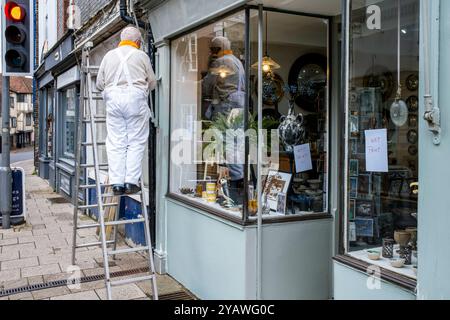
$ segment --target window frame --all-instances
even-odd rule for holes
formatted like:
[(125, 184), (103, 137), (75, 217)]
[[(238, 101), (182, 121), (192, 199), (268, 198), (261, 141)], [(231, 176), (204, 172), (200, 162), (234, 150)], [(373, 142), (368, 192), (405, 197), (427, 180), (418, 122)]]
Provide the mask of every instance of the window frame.
[[(308, 17), (324, 19), (328, 21), (327, 27), (328, 31), (327, 52), (328, 71), (327, 106), (327, 183), (328, 187), (327, 198), (327, 212), (323, 212), (306, 215), (294, 215), (282, 217), (269, 217), (263, 219), (263, 224), (275, 224), (304, 221), (329, 220), (333, 218), (331, 211), (332, 176), (330, 163), (332, 147), (331, 140), (331, 128), (332, 82), (333, 76), (332, 74), (333, 62), (331, 55), (331, 47), (333, 42), (332, 33), (332, 16), (286, 10), (263, 6), (263, 11), (282, 13)], [(246, 87), (246, 105), (244, 109), (244, 130), (248, 130), (249, 116), (249, 101), (252, 97), (249, 94), (251, 88), (250, 73), (251, 68), (250, 19), (250, 10), (258, 10), (258, 6), (252, 5), (244, 5), (229, 11), (228, 11), (217, 17), (209, 19), (201, 24), (192, 27), (172, 36), (168, 40), (169, 54), (170, 58), (169, 79), (170, 88), (169, 93), (169, 132), (172, 133), (172, 119), (173, 111), (172, 90), (173, 86), (172, 69), (173, 58), (172, 53), (172, 42), (182, 37), (192, 33), (235, 14), (239, 12), (243, 12), (245, 16), (245, 33), (244, 37), (245, 49), (245, 65), (246, 73), (245, 77)], [(172, 164), (170, 160), (169, 164), (168, 187), (166, 198), (203, 211), (212, 215), (235, 223), (244, 226), (253, 225), (257, 224), (257, 219), (250, 218), (248, 210), (248, 191), (244, 192), (242, 219), (207, 205), (196, 202), (176, 193), (171, 192), (171, 172)], [(249, 154), (249, 137), (245, 138), (245, 155)], [(248, 178), (248, 155), (245, 160), (244, 176)], [(249, 182), (246, 178), (244, 180), (244, 190), (248, 190)], [(171, 154), (172, 141), (169, 138), (168, 149), (168, 154)]]
[[(352, 38), (350, 26), (352, 25), (352, 0), (343, 0), (342, 17), (341, 56), (340, 67), (341, 71), (340, 90), (342, 94), (341, 99), (341, 104), (343, 107), (344, 113), (343, 117), (345, 121), (339, 126), (338, 130), (344, 138), (344, 149), (340, 156), (341, 162), (344, 166), (344, 171), (341, 177), (343, 180), (343, 187), (339, 192), (339, 198), (342, 200), (339, 206), (341, 213), (339, 223), (339, 231), (337, 249), (337, 254), (333, 259), (334, 263), (339, 263), (364, 273), (367, 273), (371, 265), (364, 261), (358, 259), (350, 254), (349, 245), (349, 207), (349, 194), (348, 190), (349, 184), (349, 146), (350, 138), (349, 121), (350, 79), (350, 67), (351, 69), (350, 57), (352, 45), (351, 44)], [(416, 292), (417, 288), (418, 278), (414, 279), (400, 273), (389, 270), (379, 266), (381, 280), (391, 283), (412, 292)]]
[[(59, 123), (60, 121), (59, 127), (62, 133), (59, 139), (60, 153), (59, 160), (68, 160), (71, 164), (75, 159), (76, 147), (78, 136), (76, 128), (78, 121), (79, 113), (78, 115), (79, 105), (79, 98), (80, 92), (78, 83), (76, 83), (63, 88), (58, 90), (59, 100), (59, 106), (60, 110)], [(64, 128), (65, 114), (66, 107), (63, 103), (63, 94), (69, 90), (75, 90), (75, 123), (74, 138), (74, 153), (72, 154), (65, 151), (65, 142), (66, 136)]]

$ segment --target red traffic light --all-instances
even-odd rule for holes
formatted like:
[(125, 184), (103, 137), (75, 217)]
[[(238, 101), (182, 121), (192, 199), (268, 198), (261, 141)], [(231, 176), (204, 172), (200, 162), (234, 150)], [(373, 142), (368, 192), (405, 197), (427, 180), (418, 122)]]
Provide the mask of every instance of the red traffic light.
[(25, 19), (26, 13), (25, 9), (16, 3), (11, 1), (11, 2), (6, 3), (5, 8), (5, 14), (7, 19), (16, 22), (21, 22)]

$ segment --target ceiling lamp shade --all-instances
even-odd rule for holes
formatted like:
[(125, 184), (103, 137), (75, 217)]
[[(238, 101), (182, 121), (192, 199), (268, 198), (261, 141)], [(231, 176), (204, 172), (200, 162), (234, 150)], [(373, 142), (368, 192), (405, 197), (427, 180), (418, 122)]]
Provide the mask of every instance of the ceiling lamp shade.
[[(277, 62), (273, 60), (270, 56), (266, 55), (263, 59), (262, 63), (263, 71), (266, 73), (271, 72), (271, 71), (280, 69), (281, 67)], [(258, 69), (259, 67), (259, 62), (257, 62), (251, 66), (254, 69)]]
[(219, 67), (211, 69), (211, 73), (214, 75), (216, 75), (224, 79), (235, 74), (236, 74), (236, 72), (227, 66), (223, 65), (219, 66)]

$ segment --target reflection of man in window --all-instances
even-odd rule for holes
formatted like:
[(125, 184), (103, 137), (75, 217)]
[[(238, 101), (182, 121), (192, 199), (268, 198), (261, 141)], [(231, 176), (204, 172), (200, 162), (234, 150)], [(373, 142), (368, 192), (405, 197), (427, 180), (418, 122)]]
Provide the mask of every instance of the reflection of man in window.
[[(211, 53), (209, 70), (203, 81), (203, 101), (206, 111), (205, 118), (211, 120), (217, 120), (218, 117), (224, 117), (228, 123), (228, 127), (235, 129), (244, 129), (244, 122), (238, 124), (239, 119), (243, 120), (242, 113), (244, 109), (245, 101), (245, 71), (242, 62), (233, 54), (230, 41), (225, 37), (220, 36), (213, 39), (210, 45)], [(226, 167), (221, 167), (219, 174), (219, 178), (228, 177), (231, 181), (230, 195), (235, 202), (239, 203), (241, 196), (239, 192), (242, 188), (244, 176), (244, 160), (243, 149), (229, 142), (226, 149), (227, 155), (227, 159), (234, 159), (227, 163)], [(234, 138), (233, 133), (228, 132), (226, 139), (232, 143)], [(240, 144), (239, 140), (244, 137), (238, 137), (237, 143)]]
[(211, 42), (211, 59), (209, 71), (203, 81), (203, 99), (207, 102), (208, 106), (206, 113), (206, 118), (212, 120), (216, 118), (219, 114), (225, 115), (229, 114), (233, 109), (243, 109), (245, 102), (245, 71), (242, 62), (232, 53), (230, 41), (224, 37), (216, 37)]

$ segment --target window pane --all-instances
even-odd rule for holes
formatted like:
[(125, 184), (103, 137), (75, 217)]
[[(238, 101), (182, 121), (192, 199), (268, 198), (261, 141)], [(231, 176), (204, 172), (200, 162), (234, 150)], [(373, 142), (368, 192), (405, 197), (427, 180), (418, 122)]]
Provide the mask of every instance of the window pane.
[(47, 135), (46, 139), (47, 143), (47, 156), (51, 158), (53, 157), (53, 153), (54, 121), (54, 92), (53, 88), (49, 88), (48, 90), (47, 88), (47, 114), (46, 125)]
[(242, 206), (244, 198), (244, 134), (245, 84), (244, 53), (245, 13), (240, 12), (180, 38), (172, 42), (172, 92), (171, 115), (172, 143), (171, 192), (242, 218)]
[[(351, 40), (350, 89), (348, 108), (349, 127), (348, 156), (348, 194), (347, 212), (349, 221), (348, 230), (349, 250), (356, 255), (367, 258), (367, 253), (364, 249), (371, 248), (381, 252), (384, 239), (388, 243), (395, 239), (397, 244), (394, 250), (394, 257), (399, 258), (399, 253), (408, 260), (412, 251), (412, 264), (416, 264), (417, 236), (417, 197), (411, 184), (418, 181), (418, 123), (419, 119), (418, 106), (419, 52), (419, 0), (402, 0), (401, 5), (400, 29), (398, 26), (399, 9), (396, 1), (380, 1), (375, 4), (381, 11), (381, 16), (375, 15), (375, 25), (367, 21), (366, 9), (366, 1), (353, 1)], [(414, 275), (410, 266), (405, 269), (408, 275)], [(390, 267), (389, 258), (383, 258), (383, 263)], [(400, 34), (400, 57), (397, 49)], [(402, 89), (398, 93), (399, 83)]]
[[(258, 15), (252, 12), (250, 20), (251, 26), (252, 65), (251, 72), (252, 104), (252, 118), (255, 122), (262, 117), (263, 129), (267, 130), (267, 155), (273, 160), (263, 162), (263, 172), (259, 173), (264, 184), (263, 213), (265, 218), (323, 213), (328, 211), (328, 61), (328, 21), (320, 18), (278, 12), (264, 11), (264, 25), (265, 33), (263, 47), (263, 115), (258, 115)], [(250, 213), (256, 215), (256, 207), (250, 202)], [(256, 185), (256, 177), (252, 178), (250, 185)], [(251, 123), (250, 126), (256, 128), (258, 123)], [(275, 133), (274, 138), (270, 133)]]
[(62, 102), (63, 110), (63, 131), (64, 135), (63, 144), (64, 156), (68, 157), (73, 158), (75, 153), (75, 146), (76, 124), (76, 111), (77, 95), (76, 88), (72, 88), (63, 92)]

